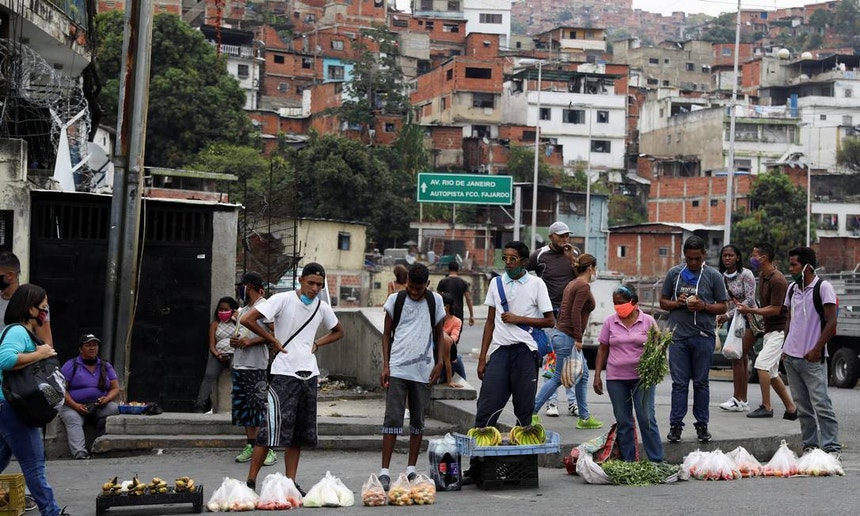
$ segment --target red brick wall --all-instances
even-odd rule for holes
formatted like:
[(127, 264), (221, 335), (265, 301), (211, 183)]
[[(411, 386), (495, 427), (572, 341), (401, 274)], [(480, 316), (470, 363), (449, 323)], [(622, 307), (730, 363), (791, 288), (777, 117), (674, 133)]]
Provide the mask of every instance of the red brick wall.
[[(657, 279), (663, 277), (669, 269), (681, 261), (682, 236), (678, 230), (665, 228), (669, 231), (675, 231), (675, 233), (641, 233), (613, 231), (609, 233), (607, 255), (608, 253), (607, 269), (622, 273), (626, 276)], [(660, 247), (665, 247), (669, 253), (664, 257), (659, 256)], [(619, 249), (624, 246), (624, 257), (619, 257)]]
[(462, 129), (458, 127), (438, 127), (431, 127), (432, 149), (445, 149), (450, 150), (462, 148)]
[(860, 239), (849, 237), (821, 237), (818, 244), (817, 257), (819, 266), (823, 266), (827, 272), (837, 272), (853, 270), (856, 265), (860, 263)]
[[(464, 55), (471, 57), (496, 58), (499, 54), (499, 35), (495, 34), (473, 33), (466, 36), (466, 47)], [(485, 42), (489, 42), (489, 45), (485, 45)]]

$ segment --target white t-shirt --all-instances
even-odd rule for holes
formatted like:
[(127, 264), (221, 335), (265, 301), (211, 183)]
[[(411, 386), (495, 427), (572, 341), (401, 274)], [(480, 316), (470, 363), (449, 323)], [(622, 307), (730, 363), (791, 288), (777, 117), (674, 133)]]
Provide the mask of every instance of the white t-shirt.
[(278, 353), (272, 364), (271, 373), (298, 377), (296, 371), (311, 371), (313, 376), (317, 376), (319, 372), (316, 357), (312, 352), (313, 343), (318, 329), (321, 325), (325, 328), (331, 330), (338, 324), (338, 320), (330, 306), (317, 298), (309, 305), (304, 305), (299, 298), (296, 291), (276, 294), (254, 307), (267, 319), (273, 322), (276, 338), (283, 344), (310, 318), (319, 303), (319, 309), (309, 324), (285, 346), (286, 353)]
[[(394, 339), (391, 345), (389, 360), (390, 376), (402, 379), (423, 383), (428, 383), (435, 363), (434, 357), (433, 332), (430, 321), (430, 315), (426, 300), (414, 301), (407, 295), (404, 304), (399, 323), (394, 333)], [(444, 302), (438, 293), (433, 292), (435, 303), (435, 322), (432, 326), (440, 323), (445, 318)], [(397, 293), (388, 296), (383, 308), (393, 320)]]
[[(509, 311), (514, 314), (532, 318), (543, 318), (544, 313), (554, 311), (545, 283), (540, 279), (527, 273), (515, 280), (511, 280), (506, 272), (502, 278)], [(497, 288), (498, 281), (494, 278), (490, 283), (484, 304), (495, 308), (495, 324), (490, 347), (487, 354), (487, 358), (500, 346), (512, 345), (520, 343), (526, 343), (530, 349), (537, 351), (537, 345), (529, 332), (514, 324), (506, 324), (501, 317), (504, 312)]]

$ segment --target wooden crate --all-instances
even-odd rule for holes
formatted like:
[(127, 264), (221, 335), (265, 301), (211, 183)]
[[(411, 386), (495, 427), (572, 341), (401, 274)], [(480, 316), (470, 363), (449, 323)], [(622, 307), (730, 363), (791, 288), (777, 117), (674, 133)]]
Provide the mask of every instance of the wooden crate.
[(0, 474), (0, 505), (0, 516), (19, 516), (25, 513), (25, 500), (24, 475), (20, 474)]

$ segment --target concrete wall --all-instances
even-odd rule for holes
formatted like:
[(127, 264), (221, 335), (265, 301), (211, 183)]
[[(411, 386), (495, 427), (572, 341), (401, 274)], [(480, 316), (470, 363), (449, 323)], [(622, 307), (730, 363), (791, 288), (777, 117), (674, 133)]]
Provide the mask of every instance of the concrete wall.
[(22, 265), (20, 283), (26, 283), (29, 279), (29, 268), (31, 212), (30, 191), (27, 181), (27, 145), (25, 141), (14, 139), (2, 139), (0, 143), (0, 182), (5, 186), (0, 192), (0, 210), (13, 210), (12, 238), (12, 251), (19, 259)]
[(366, 309), (345, 309), (335, 312), (345, 331), (345, 336), (342, 340), (318, 350), (317, 354), (319, 367), (328, 371), (330, 375), (346, 379), (368, 390), (379, 388), (379, 376), (381, 372), (383, 360), (381, 342), (381, 338), (384, 321), (384, 312), (379, 308), (370, 308)]

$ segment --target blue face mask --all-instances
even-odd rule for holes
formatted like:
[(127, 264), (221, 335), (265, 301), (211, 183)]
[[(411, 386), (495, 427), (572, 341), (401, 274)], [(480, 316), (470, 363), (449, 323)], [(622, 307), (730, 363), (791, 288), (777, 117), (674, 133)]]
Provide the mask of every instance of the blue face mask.
[(684, 268), (681, 272), (680, 276), (683, 281), (691, 285), (696, 286), (698, 282), (701, 272), (698, 274), (693, 272), (688, 269)]
[(525, 267), (521, 266), (511, 269), (507, 269), (506, 271), (508, 275), (511, 279), (516, 279), (520, 277), (525, 271)]
[(305, 305), (309, 305), (315, 300), (312, 298), (310, 298), (303, 294), (301, 294), (300, 297), (301, 302)]
[(761, 264), (759, 260), (754, 257), (751, 257), (749, 261), (750, 263), (751, 269), (755, 270), (753, 271), (758, 271), (760, 268)]

